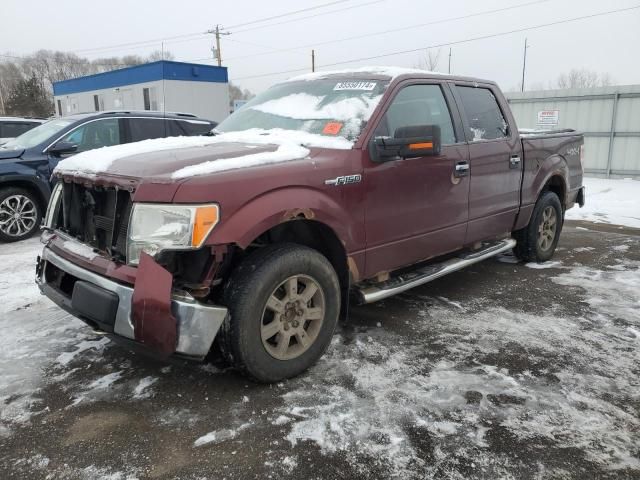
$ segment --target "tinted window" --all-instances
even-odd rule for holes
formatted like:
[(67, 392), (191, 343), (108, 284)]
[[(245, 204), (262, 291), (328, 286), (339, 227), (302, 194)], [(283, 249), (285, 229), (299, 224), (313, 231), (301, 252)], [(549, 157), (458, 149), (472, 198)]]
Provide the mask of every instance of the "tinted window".
[(131, 141), (133, 142), (150, 139), (167, 137), (167, 131), (164, 119), (156, 119), (152, 118), (138, 119), (128, 119), (131, 132)]
[(102, 119), (84, 124), (67, 135), (61, 141), (75, 143), (78, 147), (78, 152), (80, 152), (102, 147), (116, 145), (121, 143), (119, 123), (118, 119)]
[(211, 123), (203, 121), (189, 120), (174, 120), (173, 122), (177, 127), (180, 132), (179, 135), (192, 136), (203, 135), (211, 131), (213, 127)]
[(7, 138), (15, 138), (38, 125), (37, 123), (19, 122), (13, 123), (4, 123), (0, 124), (0, 137)]
[(503, 138), (508, 136), (508, 126), (500, 109), (496, 99), (492, 92), (488, 88), (465, 87), (458, 86), (457, 89), (460, 95), (469, 130), (469, 137), (473, 141)]
[(404, 88), (397, 94), (378, 127), (376, 131), (376, 136), (394, 136), (395, 131), (400, 127), (424, 125), (438, 125), (441, 130), (441, 141), (442, 145), (451, 144), (456, 142), (451, 116), (440, 85), (412, 85)]

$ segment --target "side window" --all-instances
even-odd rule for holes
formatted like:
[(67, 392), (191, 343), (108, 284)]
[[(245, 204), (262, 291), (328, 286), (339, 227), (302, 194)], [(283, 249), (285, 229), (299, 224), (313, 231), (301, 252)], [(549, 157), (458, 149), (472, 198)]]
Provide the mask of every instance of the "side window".
[(456, 86), (458, 92), (459, 92), (472, 141), (490, 140), (508, 137), (508, 125), (500, 109), (497, 101), (490, 89), (486, 88)]
[(423, 125), (438, 125), (441, 130), (441, 143), (444, 145), (457, 143), (451, 117), (442, 89), (439, 85), (412, 85), (404, 88), (397, 94), (381, 121), (376, 130), (375, 136), (394, 136), (395, 131), (400, 127)]
[(186, 135), (191, 136), (203, 135), (211, 131), (213, 127), (209, 122), (184, 120), (179, 120), (177, 122)]
[(77, 152), (86, 151), (101, 147), (117, 145), (121, 143), (119, 123), (119, 119), (102, 119), (95, 121), (86, 123), (73, 131), (69, 134), (61, 139), (61, 141), (75, 143), (78, 147)]
[(16, 122), (12, 123), (11, 122), (0, 125), (0, 137), (10, 138), (14, 138), (19, 136), (32, 128), (38, 124), (34, 124), (25, 122)]
[(167, 122), (163, 119), (157, 118), (131, 118), (129, 122), (131, 134), (131, 141), (134, 142), (148, 139), (163, 138), (169, 135)]

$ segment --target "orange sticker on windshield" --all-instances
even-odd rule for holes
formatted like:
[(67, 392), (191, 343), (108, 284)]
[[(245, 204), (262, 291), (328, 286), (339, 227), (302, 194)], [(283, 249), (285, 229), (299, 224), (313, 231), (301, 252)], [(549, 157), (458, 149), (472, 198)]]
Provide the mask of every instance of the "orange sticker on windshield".
[(322, 133), (326, 135), (337, 135), (340, 131), (343, 125), (343, 123), (339, 122), (330, 122), (326, 123), (323, 129)]

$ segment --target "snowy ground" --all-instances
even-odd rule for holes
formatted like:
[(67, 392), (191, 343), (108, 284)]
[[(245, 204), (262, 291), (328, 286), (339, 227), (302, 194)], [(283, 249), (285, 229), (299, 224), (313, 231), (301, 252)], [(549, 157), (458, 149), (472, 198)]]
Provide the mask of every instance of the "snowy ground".
[(584, 183), (586, 190), (586, 203), (584, 207), (570, 209), (567, 213), (567, 219), (574, 220), (585, 220), (591, 222), (624, 225), (635, 228), (640, 228), (640, 180), (624, 179), (609, 179), (585, 178)]
[(200, 478), (426, 478), (471, 479), (640, 478), (640, 234), (628, 228), (609, 232), (600, 225), (566, 226), (556, 258), (541, 268), (516, 263), (512, 256), (502, 256), (384, 302), (352, 309), (349, 320), (342, 324), (327, 355), (305, 376), (273, 386), (252, 385), (234, 373), (210, 365), (164, 364), (126, 352), (55, 308), (33, 285), (33, 266), (40, 247), (36, 240), (0, 247), (0, 477), (69, 479)]

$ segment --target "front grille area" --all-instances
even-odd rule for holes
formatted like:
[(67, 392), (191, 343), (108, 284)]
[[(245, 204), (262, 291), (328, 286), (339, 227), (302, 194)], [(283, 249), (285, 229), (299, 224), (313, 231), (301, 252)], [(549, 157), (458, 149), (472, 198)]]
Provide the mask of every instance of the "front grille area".
[(132, 204), (130, 191), (94, 186), (90, 187), (73, 183), (64, 183), (62, 193), (62, 203), (55, 227), (69, 235), (101, 252), (109, 255), (114, 261), (126, 262), (126, 242), (130, 215)]

